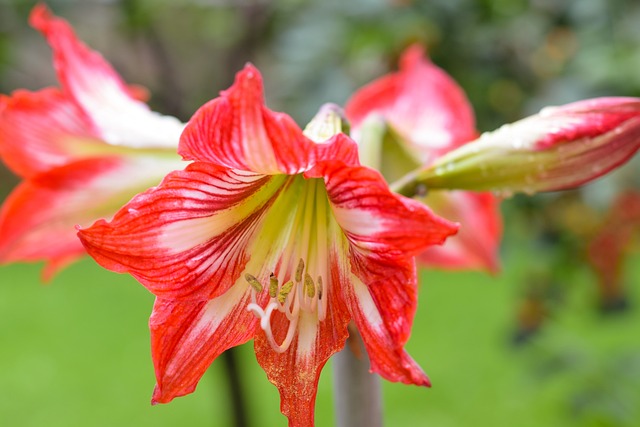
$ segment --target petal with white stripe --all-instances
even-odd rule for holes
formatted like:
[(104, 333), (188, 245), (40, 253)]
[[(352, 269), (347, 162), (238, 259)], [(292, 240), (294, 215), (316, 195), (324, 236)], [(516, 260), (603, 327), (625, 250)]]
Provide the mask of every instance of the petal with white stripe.
[(180, 142), (179, 153), (187, 159), (210, 162), (232, 168), (252, 171), (264, 174), (295, 174), (307, 169), (314, 158), (314, 143), (303, 135), (301, 130), (288, 115), (271, 111), (264, 104), (262, 78), (258, 70), (249, 64), (237, 74), (233, 87), (222, 92), (221, 96), (207, 103), (196, 112), (185, 129)]
[(10, 96), (0, 95), (0, 157), (18, 176), (29, 177), (44, 171), (99, 152), (102, 144), (96, 137), (96, 133), (90, 120), (79, 107), (58, 89), (50, 88), (34, 92), (19, 89)]
[(210, 365), (221, 353), (230, 348), (246, 342), (254, 337), (257, 320), (246, 308), (250, 301), (250, 287), (245, 283), (240, 282), (218, 297), (207, 301), (185, 301), (156, 299), (150, 323), (152, 351), (157, 383), (153, 394), (152, 403), (168, 403), (174, 398), (193, 392), (199, 380)]
[[(192, 163), (185, 170), (175, 172), (167, 176), (160, 186), (137, 196), (117, 213), (111, 222), (99, 221), (89, 228), (80, 231), (79, 235), (91, 256), (104, 267), (119, 272), (129, 272), (152, 292), (161, 298), (198, 299), (212, 298), (225, 293), (241, 274), (252, 257), (250, 247), (257, 235), (266, 212), (284, 186), (287, 176), (268, 176), (234, 170), (206, 163)], [(263, 261), (256, 257), (258, 264)]]
[(90, 118), (102, 139), (111, 144), (139, 148), (176, 148), (183, 126), (176, 118), (152, 112), (143, 102), (138, 101), (120, 77), (100, 54), (90, 49), (77, 38), (73, 30), (67, 22), (52, 15), (45, 5), (40, 4), (33, 8), (30, 17), (30, 24), (43, 33), (53, 50), (55, 67), (62, 86), (86, 113)]
[(98, 159), (83, 159), (39, 174), (21, 183), (5, 201), (0, 212), (0, 263), (47, 260), (49, 267), (44, 273), (47, 277), (55, 272), (57, 266), (61, 266), (85, 253), (76, 235), (76, 225), (87, 226), (98, 218), (110, 219), (119, 208), (137, 193), (159, 183), (164, 174), (182, 166), (184, 162), (144, 158), (107, 157)]

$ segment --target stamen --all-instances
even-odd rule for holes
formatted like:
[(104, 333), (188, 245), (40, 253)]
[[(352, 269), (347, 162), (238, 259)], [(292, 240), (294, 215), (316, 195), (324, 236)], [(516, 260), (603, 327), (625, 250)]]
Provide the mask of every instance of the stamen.
[(269, 294), (271, 298), (276, 298), (278, 289), (278, 280), (273, 272), (270, 276), (269, 290)]
[(295, 279), (297, 283), (300, 283), (302, 281), (302, 277), (304, 269), (304, 262), (302, 258), (299, 261), (296, 271), (295, 275)]
[[(247, 307), (259, 320), (260, 327), (264, 330), (266, 339), (273, 350), (279, 353), (286, 352), (297, 335), (301, 319), (315, 319), (323, 322), (327, 316), (331, 277), (327, 263), (327, 251), (331, 242), (327, 236), (337, 226), (330, 221), (330, 208), (326, 202), (326, 192), (323, 181), (318, 181), (303, 189), (300, 202), (293, 216), (293, 223), (287, 230), (285, 246), (267, 281), (264, 275), (259, 276), (265, 281), (260, 281), (252, 274), (245, 274), (245, 278), (252, 288), (250, 302)], [(277, 341), (271, 324), (272, 314), (278, 310), (278, 326), (284, 327), (283, 320), (289, 322), (286, 334), (279, 327)], [(268, 302), (264, 303), (265, 295), (259, 293), (264, 290), (269, 296)], [(323, 277), (329, 277), (326, 290)], [(258, 305), (258, 299), (264, 302)]]
[(247, 305), (247, 310), (253, 312), (256, 317), (261, 318), (265, 315), (265, 313), (263, 309), (257, 303), (253, 302)]
[(305, 293), (309, 298), (313, 298), (314, 297), (316, 292), (312, 277), (307, 273), (305, 274), (304, 287)]
[(293, 340), (298, 324), (298, 317), (297, 315), (290, 321), (286, 337), (280, 345), (276, 343), (271, 326), (271, 316), (273, 312), (279, 305), (273, 301), (263, 310), (256, 304), (249, 304), (247, 309), (253, 312), (260, 320), (260, 326), (264, 331), (268, 341), (271, 346), (276, 352), (281, 353), (285, 352), (290, 346)]
[(283, 285), (282, 286), (279, 293), (277, 297), (278, 301), (283, 305), (286, 300), (287, 296), (292, 290), (294, 285), (293, 281), (289, 280)]
[(262, 284), (258, 281), (256, 277), (248, 273), (245, 274), (245, 279), (255, 291), (259, 293), (262, 292), (263, 288)]

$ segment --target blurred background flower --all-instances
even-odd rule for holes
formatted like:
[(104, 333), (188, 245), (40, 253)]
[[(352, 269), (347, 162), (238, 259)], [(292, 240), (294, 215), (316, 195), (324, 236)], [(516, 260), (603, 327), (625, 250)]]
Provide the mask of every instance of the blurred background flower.
[[(101, 52), (130, 83), (144, 83), (153, 95), (151, 109), (186, 120), (201, 105), (231, 84), (234, 74), (249, 60), (264, 73), (267, 102), (274, 110), (290, 112), (299, 124), (307, 123), (322, 103), (344, 103), (354, 90), (396, 67), (399, 54), (411, 43), (423, 43), (433, 62), (449, 73), (466, 92), (476, 113), (478, 131), (488, 131), (536, 112), (543, 107), (599, 96), (640, 96), (640, 4), (631, 0), (532, 0), (305, 0), (47, 1), (54, 12), (70, 21), (86, 44)], [(435, 386), (430, 390), (385, 383), (385, 420), (387, 425), (436, 426), (634, 426), (640, 418), (640, 344), (636, 330), (639, 322), (640, 274), (637, 236), (626, 242), (616, 277), (625, 301), (618, 310), (603, 310), (598, 276), (588, 261), (589, 247), (612, 214), (607, 212), (622, 191), (639, 187), (638, 158), (611, 175), (580, 190), (533, 196), (517, 196), (502, 202), (506, 233), (502, 244), (503, 270), (496, 278), (479, 272), (455, 273), (425, 271), (414, 332), (407, 349), (426, 370)], [(0, 418), (5, 424), (30, 426), (229, 425), (231, 421), (223, 365), (214, 363), (196, 393), (161, 407), (149, 407), (149, 390), (153, 383), (146, 324), (153, 298), (130, 278), (109, 273), (86, 260), (62, 272), (47, 288), (39, 285), (39, 269), (26, 264), (0, 267), (0, 391)], [(33, 90), (56, 84), (48, 46), (26, 21), (34, 1), (2, 0), (0, 5), (0, 92), (6, 94), (20, 87)], [(278, 395), (254, 362), (252, 348), (240, 349), (241, 377), (250, 407), (247, 420), (254, 425), (282, 425), (286, 421), (277, 408)], [(318, 396), (317, 425), (333, 425), (331, 378), (328, 370), (321, 377)], [(0, 199), (5, 197), (18, 180), (0, 167)], [(631, 234), (638, 228), (625, 225)]]

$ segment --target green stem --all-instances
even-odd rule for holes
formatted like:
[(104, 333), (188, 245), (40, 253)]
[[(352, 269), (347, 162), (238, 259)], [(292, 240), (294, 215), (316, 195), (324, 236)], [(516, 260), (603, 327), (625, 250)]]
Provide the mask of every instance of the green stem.
[(394, 192), (403, 196), (411, 198), (418, 195), (422, 195), (426, 194), (427, 188), (425, 185), (420, 182), (418, 174), (420, 173), (421, 169), (416, 169), (394, 182), (389, 185), (390, 189)]
[(225, 365), (224, 371), (227, 377), (229, 389), (229, 397), (231, 405), (232, 419), (232, 425), (235, 427), (249, 427), (249, 422), (247, 416), (248, 409), (246, 399), (243, 391), (238, 359), (238, 348), (234, 347), (229, 349), (222, 353), (221, 358)]

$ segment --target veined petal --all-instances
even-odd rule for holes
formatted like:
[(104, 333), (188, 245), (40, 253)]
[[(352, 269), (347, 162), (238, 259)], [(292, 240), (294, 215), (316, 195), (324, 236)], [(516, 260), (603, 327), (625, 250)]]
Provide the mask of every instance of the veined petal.
[(493, 273), (497, 272), (499, 268), (499, 248), (502, 231), (501, 219), (498, 200), (492, 193), (479, 193), (459, 191), (432, 191), (422, 200), (439, 215), (446, 218), (463, 224), (457, 235), (450, 237), (442, 246), (431, 246), (421, 253), (418, 259), (421, 265), (449, 269), (483, 269)]
[(193, 392), (198, 382), (211, 363), (225, 350), (248, 341), (253, 338), (258, 321), (253, 314), (246, 309), (251, 299), (250, 287), (245, 283), (239, 283), (217, 298), (201, 301), (185, 301), (157, 299), (149, 323), (151, 332), (152, 352), (157, 382), (151, 403), (168, 403), (174, 398)]
[(435, 215), (424, 205), (413, 200), (391, 193), (381, 175), (372, 169), (360, 166), (349, 166), (337, 161), (326, 161), (318, 164), (306, 173), (306, 177), (324, 177), (333, 213), (345, 234), (354, 245), (364, 252), (369, 252), (381, 257), (405, 257), (415, 255), (430, 245), (442, 244), (447, 237), (457, 232), (457, 225)]
[[(348, 335), (347, 328), (350, 318), (349, 312), (341, 299), (341, 292), (336, 270), (332, 269), (329, 281), (325, 298), (330, 298), (327, 302), (327, 314), (323, 320), (319, 321), (317, 315), (303, 311), (297, 325), (297, 333), (287, 351), (280, 353), (275, 352), (263, 332), (259, 333), (255, 339), (255, 349), (258, 362), (264, 369), (269, 380), (278, 388), (281, 398), (281, 412), (289, 418), (289, 427), (308, 427), (314, 425), (314, 412), (318, 381), (322, 369), (329, 358), (343, 348)], [(277, 342), (282, 342), (287, 334), (290, 322), (281, 312), (274, 312), (271, 322), (272, 331)]]
[(102, 143), (96, 140), (96, 134), (91, 122), (77, 105), (57, 89), (50, 88), (35, 92), (21, 90), (15, 91), (10, 97), (0, 95), (0, 158), (17, 174), (23, 177), (28, 177), (75, 160), (99, 148)]
[(400, 71), (383, 77), (365, 86), (355, 93), (347, 103), (345, 110), (357, 141), (360, 124), (371, 114), (382, 116), (402, 139), (408, 143), (414, 156), (424, 163), (474, 138), (476, 134), (473, 111), (463, 91), (449, 75), (425, 58), (422, 47), (414, 44), (404, 52), (400, 61)]
[(237, 75), (233, 86), (222, 92), (220, 96), (206, 104), (197, 111), (190, 121), (181, 137), (179, 152), (185, 159), (209, 162), (231, 168), (252, 171), (264, 174), (295, 174), (307, 169), (314, 158), (314, 143), (303, 135), (301, 130), (288, 115), (271, 111), (264, 104), (262, 77), (256, 68), (249, 64)]
[(337, 161), (350, 166), (360, 166), (357, 143), (343, 133), (339, 133), (322, 143), (318, 144), (317, 149), (317, 162), (326, 161), (330, 162)]
[(237, 281), (251, 256), (248, 246), (254, 239), (262, 217), (284, 184), (286, 176), (268, 176), (229, 169), (206, 163), (193, 163), (184, 170), (169, 174), (160, 186), (137, 196), (117, 213), (112, 222), (99, 221), (89, 228), (80, 230), (79, 235), (90, 255), (104, 267), (117, 272), (129, 272), (157, 296), (167, 299), (174, 298), (200, 299), (213, 298), (222, 294)]
[(79, 40), (67, 22), (52, 15), (45, 5), (39, 4), (31, 11), (30, 24), (43, 33), (54, 51), (54, 66), (63, 87), (85, 112), (98, 130), (100, 138), (111, 144), (140, 148), (176, 148), (183, 125), (176, 118), (151, 112), (147, 106), (135, 98), (119, 76), (99, 53), (91, 50)]
[(346, 302), (348, 309), (360, 332), (371, 362), (371, 369), (391, 381), (430, 386), (429, 379), (418, 365), (405, 351), (404, 347), (409, 337), (416, 308), (417, 293), (415, 265), (411, 258), (389, 260), (366, 255), (356, 250), (345, 240), (336, 242), (332, 254), (342, 284), (342, 296)]
[(76, 225), (87, 226), (98, 218), (110, 218), (125, 203), (137, 193), (159, 182), (166, 173), (183, 165), (178, 161), (166, 161), (144, 158), (109, 158), (80, 160), (42, 173), (21, 183), (7, 198), (0, 211), (0, 263), (47, 260), (49, 266), (45, 272), (46, 277), (52, 275), (58, 266), (63, 266), (85, 253), (76, 235)]

